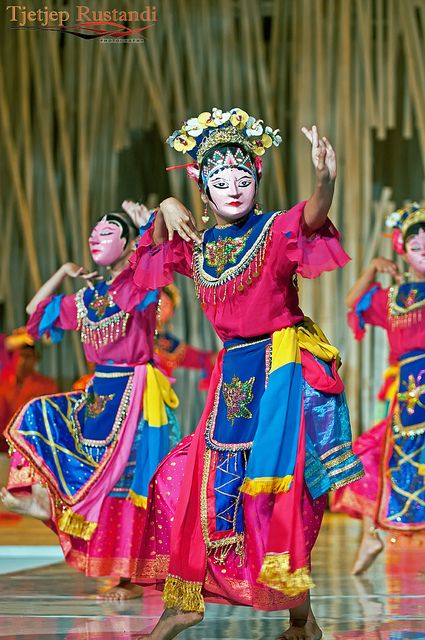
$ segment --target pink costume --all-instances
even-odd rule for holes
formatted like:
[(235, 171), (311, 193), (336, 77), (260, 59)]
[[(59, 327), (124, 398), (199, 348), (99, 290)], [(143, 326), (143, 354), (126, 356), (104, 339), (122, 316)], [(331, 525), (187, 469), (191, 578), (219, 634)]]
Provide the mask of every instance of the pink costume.
[[(252, 211), (242, 223), (205, 231), (202, 250), (195, 252), (192, 244), (182, 241), (176, 234), (172, 242), (154, 247), (147, 231), (136, 254), (131, 260), (135, 281), (155, 287), (166, 285), (175, 271), (194, 279), (201, 306), (224, 344), (213, 372), (204, 411), (195, 433), (182, 441), (161, 464), (150, 485), (146, 525), (137, 572), (137, 581), (155, 583), (164, 590), (165, 604), (188, 610), (202, 610), (203, 600), (246, 605), (267, 610), (284, 609), (303, 602), (307, 566), (294, 575), (288, 570), (290, 586), (283, 592), (257, 580), (277, 516), (281, 513), (280, 532), (295, 523), (288, 535), (297, 538), (300, 553), (308, 565), (310, 553), (318, 533), (326, 501), (325, 493), (333, 486), (339, 486), (362, 474), (361, 465), (351, 452), (349, 419), (341, 384), (335, 368), (336, 351), (302, 313), (298, 303), (296, 274), (311, 278), (345, 264), (348, 259), (340, 246), (338, 232), (329, 220), (311, 239), (304, 236), (302, 229), (304, 202), (287, 211), (256, 215)], [(247, 494), (241, 492), (241, 483), (249, 480), (245, 472), (251, 460), (261, 422), (262, 400), (272, 393), (271, 379), (285, 369), (270, 369), (271, 345), (289, 327), (301, 352), (300, 381), (303, 400), (300, 449), (293, 448), (284, 458), (294, 456), (299, 492)], [(286, 500), (294, 500), (294, 511), (301, 514), (299, 520), (283, 507)], [(269, 452), (260, 446), (259, 464)], [(275, 430), (275, 448), (279, 447), (280, 432)], [(272, 410), (278, 420), (284, 420), (278, 411)], [(281, 478), (264, 478), (274, 482)], [(303, 343), (304, 328), (308, 335)]]
[(357, 340), (363, 339), (366, 324), (381, 327), (386, 330), (390, 348), (390, 364), (397, 367), (397, 392), (392, 401), (388, 417), (360, 436), (355, 442), (353, 448), (362, 461), (366, 474), (363, 478), (350, 485), (336, 490), (332, 497), (332, 510), (346, 513), (355, 518), (371, 517), (377, 526), (388, 529), (409, 532), (425, 528), (425, 520), (423, 471), (425, 459), (425, 414), (423, 402), (425, 387), (421, 382), (424, 370), (425, 318), (422, 308), (425, 304), (425, 283), (407, 283), (384, 290), (379, 284), (375, 284), (355, 302), (348, 316), (349, 323)]
[(156, 319), (157, 292), (147, 292), (128, 281), (120, 283), (122, 296), (132, 298), (135, 306), (131, 314), (122, 311), (114, 299), (114, 286), (101, 281), (94, 289), (85, 288), (73, 295), (51, 296), (40, 303), (28, 322), (28, 330), (37, 339), (46, 331), (58, 342), (64, 330), (80, 330), (87, 360), (96, 364), (94, 375), (85, 390), (43, 397), (28, 403), (8, 428), (8, 440), (16, 450), (12, 457), (8, 488), (17, 493), (28, 490), (32, 483), (42, 482), (48, 487), (52, 509), (52, 519), (49, 524), (57, 533), (67, 562), (87, 575), (128, 577), (133, 574), (139, 550), (139, 539), (144, 523), (148, 482), (158, 463), (169, 450), (169, 425), (177, 400), (166, 377), (153, 366), (153, 341)]

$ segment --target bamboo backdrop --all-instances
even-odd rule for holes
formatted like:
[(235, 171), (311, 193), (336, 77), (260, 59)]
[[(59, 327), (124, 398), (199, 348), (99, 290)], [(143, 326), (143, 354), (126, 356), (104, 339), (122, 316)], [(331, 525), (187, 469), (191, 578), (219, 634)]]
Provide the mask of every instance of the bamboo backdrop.
[[(284, 208), (311, 194), (314, 178), (309, 157), (309, 146), (299, 131), (302, 125), (316, 122), (337, 149), (339, 168), (332, 218), (342, 231), (345, 248), (354, 260), (342, 271), (326, 275), (316, 282), (302, 282), (301, 296), (305, 312), (314, 317), (341, 349), (354, 428), (367, 428), (372, 418), (374, 393), (386, 361), (385, 338), (371, 331), (362, 347), (355, 344), (345, 325), (344, 295), (362, 268), (378, 252), (390, 252), (389, 242), (382, 239), (383, 215), (406, 198), (421, 199), (424, 195), (425, 129), (424, 0), (217, 0), (160, 0), (156, 3), (158, 20), (143, 44), (109, 45), (51, 32), (11, 30), (6, 19), (2, 19), (0, 73), (0, 217), (3, 236), (1, 258), (0, 295), (3, 302), (3, 329), (7, 331), (24, 322), (24, 306), (37, 287), (66, 259), (89, 264), (87, 240), (91, 225), (102, 212), (116, 208), (124, 197), (150, 199), (151, 204), (171, 193), (188, 202), (200, 221), (201, 208), (198, 194), (180, 171), (165, 173), (164, 167), (181, 161), (162, 141), (184, 118), (215, 106), (227, 109), (237, 105), (283, 131), (284, 144), (267, 157), (260, 199), (265, 209)], [(179, 281), (185, 302), (176, 314), (175, 333), (199, 346), (219, 346), (196, 304), (190, 282)], [(77, 335), (58, 348), (49, 348), (44, 355), (43, 369), (61, 378), (65, 386), (85, 368)], [(193, 374), (179, 373), (179, 387), (185, 386), (184, 430), (192, 429), (201, 405)], [(93, 8), (135, 9), (134, 2), (98, 0)], [(50, 9), (63, 8), (67, 3), (50, 2)]]

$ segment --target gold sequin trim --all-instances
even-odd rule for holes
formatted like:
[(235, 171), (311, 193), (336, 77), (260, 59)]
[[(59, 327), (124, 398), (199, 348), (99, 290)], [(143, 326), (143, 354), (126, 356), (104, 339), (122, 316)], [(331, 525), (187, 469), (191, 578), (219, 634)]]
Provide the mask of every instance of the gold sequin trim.
[(324, 460), (334, 453), (348, 447), (351, 447), (351, 442), (348, 442), (344, 443), (334, 447), (326, 452), (320, 456), (320, 460), (322, 461)]
[(334, 467), (343, 462), (349, 458), (353, 455), (352, 451), (351, 450), (327, 462), (324, 462), (324, 466), (328, 469)]
[(362, 470), (357, 473), (353, 475), (343, 479), (339, 480), (332, 484), (330, 490), (335, 490), (335, 489), (343, 487), (360, 479), (365, 476), (365, 472)]
[(406, 426), (402, 424), (400, 416), (400, 409), (397, 404), (393, 413), (393, 425), (392, 423), (393, 432), (403, 437), (408, 437), (412, 438), (418, 435), (425, 433), (425, 422), (418, 423), (414, 425), (408, 425)]
[[(330, 471), (328, 475), (331, 477), (335, 475), (337, 475), (350, 469), (359, 464), (359, 460), (355, 459), (354, 461), (347, 465), (341, 468)], [(351, 452), (350, 450), (350, 454), (351, 456)]]

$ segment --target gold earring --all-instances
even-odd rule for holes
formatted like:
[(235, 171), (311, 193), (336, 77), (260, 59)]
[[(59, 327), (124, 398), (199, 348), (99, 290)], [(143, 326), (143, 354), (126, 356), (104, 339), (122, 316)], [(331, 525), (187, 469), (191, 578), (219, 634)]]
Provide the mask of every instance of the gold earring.
[(208, 204), (209, 203), (206, 203), (204, 209), (204, 215), (202, 216), (202, 220), (204, 224), (207, 224), (209, 221)]
[(262, 213), (262, 211), (260, 203), (256, 202), (254, 210), (254, 214), (257, 215), (263, 214)]

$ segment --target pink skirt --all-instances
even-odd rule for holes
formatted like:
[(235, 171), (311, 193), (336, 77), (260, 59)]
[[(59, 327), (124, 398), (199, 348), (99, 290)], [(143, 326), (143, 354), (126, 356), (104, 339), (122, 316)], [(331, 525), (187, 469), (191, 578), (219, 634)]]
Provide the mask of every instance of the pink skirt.
[[(303, 602), (305, 595), (295, 598), (290, 598), (275, 590), (267, 588), (263, 585), (253, 583), (251, 567), (261, 565), (262, 557), (260, 551), (264, 545), (264, 528), (267, 522), (268, 504), (269, 496), (263, 495), (254, 500), (248, 500), (244, 506), (244, 518), (247, 531), (255, 532), (256, 540), (246, 538), (245, 545), (248, 555), (241, 567), (241, 558), (232, 550), (223, 561), (218, 562), (209, 554), (207, 561), (207, 569), (204, 583), (203, 594), (206, 601), (226, 604), (251, 606), (263, 610), (281, 610), (293, 607)], [(185, 471), (186, 459), (193, 435), (185, 438), (160, 464), (152, 480), (154, 488), (148, 501), (145, 531), (141, 543), (139, 561), (133, 581), (143, 584), (155, 584), (157, 589), (162, 590), (168, 571), (170, 556), (170, 539), (180, 486)], [(307, 551), (310, 553), (317, 538), (326, 504), (326, 496), (322, 496), (316, 500), (312, 500), (306, 487), (303, 496), (303, 520)]]
[[(66, 534), (58, 529), (55, 515), (47, 524), (57, 535), (67, 563), (88, 576), (92, 577), (107, 576), (121, 578), (130, 578), (134, 573), (139, 555), (140, 538), (144, 525), (146, 512), (144, 508), (136, 506), (131, 500), (122, 498), (106, 496), (103, 501), (97, 528), (89, 541)], [(16, 451), (11, 458), (9, 476), (7, 488), (17, 495), (29, 492), (32, 484), (40, 483), (41, 479), (37, 475), (24, 457)]]
[(360, 436), (353, 444), (353, 451), (360, 457), (366, 475), (360, 479), (333, 492), (331, 499), (331, 511), (345, 513), (352, 517), (360, 519), (364, 517), (375, 519), (376, 515), (380, 482), (380, 461), (382, 453), (387, 424), (385, 419)]

